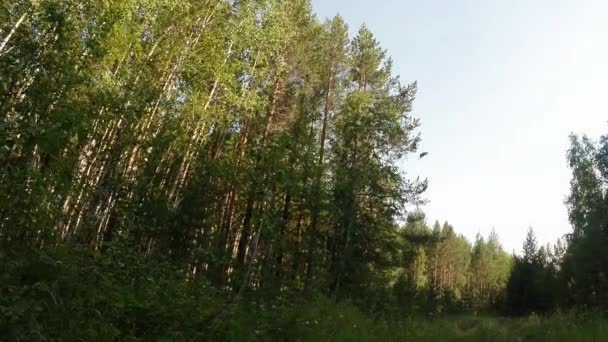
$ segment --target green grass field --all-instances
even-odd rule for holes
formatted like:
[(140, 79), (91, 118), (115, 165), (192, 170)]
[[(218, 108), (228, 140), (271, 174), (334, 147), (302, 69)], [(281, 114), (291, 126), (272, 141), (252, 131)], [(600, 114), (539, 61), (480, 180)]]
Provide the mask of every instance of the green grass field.
[(530, 341), (608, 341), (608, 326), (605, 321), (593, 319), (577, 320), (570, 316), (557, 316), (549, 318), (541, 318), (534, 316), (526, 318), (476, 317), (470, 316), (446, 318), (430, 322), (415, 323), (405, 329), (408, 333), (403, 336), (397, 336), (393, 339), (389, 336), (390, 340), (402, 341)]
[(540, 318), (536, 317), (522, 318), (484, 317), (463, 316), (444, 318), (432, 321), (422, 320), (411, 320), (401, 325), (384, 326), (368, 329), (362, 328), (355, 324), (350, 328), (322, 334), (318, 332), (302, 336), (302, 341), (317, 341), (329, 339), (333, 341), (485, 341), (491, 342), (506, 341), (548, 341), (555, 342), (562, 341), (566, 342), (577, 341), (608, 341), (608, 325), (605, 321), (595, 320), (583, 321), (570, 319), (566, 316), (557, 316), (549, 318)]
[[(479, 315), (448, 316), (436, 319), (414, 318), (398, 320), (394, 324), (372, 320), (350, 305), (340, 304), (317, 304), (302, 308), (291, 319), (287, 319), (286, 334), (279, 336), (287, 340), (306, 341), (474, 341), (549, 341), (553, 342), (590, 341), (608, 341), (608, 321), (595, 314), (556, 314), (549, 317), (542, 317), (535, 315), (519, 318)], [(247, 339), (246, 335), (239, 337)]]
[(351, 305), (330, 303), (322, 300), (298, 308), (283, 311), (272, 319), (262, 319), (258, 316), (244, 315), (242, 312), (233, 316), (228, 325), (220, 328), (223, 332), (230, 331), (228, 335), (222, 334), (220, 340), (243, 341), (381, 341), (486, 341), (490, 342), (507, 341), (549, 341), (553, 342), (590, 341), (608, 341), (608, 321), (595, 314), (556, 314), (549, 317), (542, 317), (535, 315), (519, 318), (479, 315), (448, 316), (435, 319), (421, 318), (398, 319), (389, 324), (383, 320), (373, 320)]

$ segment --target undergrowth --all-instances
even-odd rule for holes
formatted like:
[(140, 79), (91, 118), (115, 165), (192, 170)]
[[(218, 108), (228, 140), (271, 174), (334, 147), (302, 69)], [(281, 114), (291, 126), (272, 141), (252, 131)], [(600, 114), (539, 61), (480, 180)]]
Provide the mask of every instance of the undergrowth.
[(308, 296), (284, 294), (270, 298), (252, 293), (235, 302), (230, 302), (231, 294), (215, 289), (202, 279), (193, 280), (164, 260), (142, 258), (128, 247), (111, 245), (101, 253), (75, 246), (50, 249), (0, 253), (0, 336), (7, 341), (242, 341), (600, 341), (608, 337), (608, 324), (598, 315), (559, 314), (546, 318), (534, 315), (523, 318), (508, 318), (466, 315), (434, 318), (414, 317), (373, 318), (350, 303), (337, 303), (320, 295)]

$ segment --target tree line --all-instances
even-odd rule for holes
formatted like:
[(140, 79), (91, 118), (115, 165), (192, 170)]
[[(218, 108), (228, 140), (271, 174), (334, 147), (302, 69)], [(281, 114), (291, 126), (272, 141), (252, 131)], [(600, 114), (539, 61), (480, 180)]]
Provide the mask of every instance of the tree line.
[(457, 234), (447, 221), (442, 226), (436, 221), (431, 229), (424, 221), (425, 215), (419, 211), (411, 214), (401, 231), (403, 262), (396, 271), (397, 275), (394, 287), (399, 304), (408, 312), (431, 313), (474, 311), (499, 311), (505, 304), (505, 289), (511, 272), (512, 258), (502, 247), (497, 234), (493, 231), (485, 238), (478, 234), (473, 244), (463, 236)]
[(608, 270), (608, 254), (605, 249), (608, 241), (608, 135), (603, 136), (595, 142), (586, 136), (571, 135), (567, 159), (572, 175), (570, 183), (570, 193), (566, 201), (569, 218), (573, 231), (557, 241), (553, 247), (549, 245), (540, 247), (531, 229), (523, 245), (523, 255), (516, 258), (509, 284), (508, 291), (511, 301), (509, 311), (518, 314), (551, 312), (559, 309), (564, 310), (574, 307), (595, 310), (605, 310), (608, 306), (608, 280), (605, 275)]

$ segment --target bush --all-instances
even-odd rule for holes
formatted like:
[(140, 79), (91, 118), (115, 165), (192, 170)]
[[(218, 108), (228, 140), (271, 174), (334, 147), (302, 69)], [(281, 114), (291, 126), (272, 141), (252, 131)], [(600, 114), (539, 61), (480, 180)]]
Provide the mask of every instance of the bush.
[(41, 251), (21, 251), (3, 255), (0, 259), (0, 265), (2, 269), (0, 301), (0, 334), (10, 340), (97, 340), (165, 338), (174, 339), (184, 337), (199, 329), (194, 318), (207, 316), (219, 302), (217, 294), (202, 281), (189, 281), (183, 273), (161, 260), (144, 259), (123, 243), (109, 246), (104, 252), (91, 252), (85, 247), (74, 246), (49, 249)]

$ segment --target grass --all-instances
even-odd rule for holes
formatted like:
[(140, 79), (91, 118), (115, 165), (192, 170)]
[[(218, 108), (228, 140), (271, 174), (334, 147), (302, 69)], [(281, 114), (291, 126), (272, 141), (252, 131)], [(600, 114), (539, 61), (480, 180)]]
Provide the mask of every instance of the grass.
[[(233, 322), (233, 331), (238, 331), (239, 335), (234, 337), (233, 341), (379, 341), (490, 341), (495, 342), (540, 341), (563, 342), (580, 341), (608, 341), (608, 322), (597, 315), (578, 315), (574, 313), (556, 314), (550, 317), (540, 317), (536, 315), (520, 318), (512, 318), (496, 316), (476, 316), (472, 315), (452, 316), (435, 319), (412, 318), (401, 319), (397, 322), (376, 321), (363, 314), (353, 306), (346, 304), (336, 304), (324, 299), (320, 299), (295, 308), (288, 308), (277, 313), (272, 320), (251, 319), (247, 322)], [(263, 333), (264, 323), (270, 324)], [(250, 334), (253, 329), (258, 334)]]
[(551, 317), (543, 318), (534, 315), (524, 318), (484, 317), (467, 316), (442, 318), (431, 322), (427, 321), (411, 321), (405, 328), (396, 330), (408, 332), (402, 336), (388, 337), (392, 341), (494, 341), (550, 341), (555, 342), (564, 341), (608, 341), (608, 323), (603, 320), (590, 317), (581, 318), (570, 314), (568, 315), (555, 315)]

